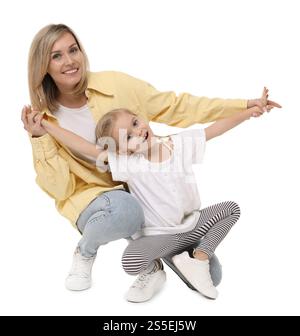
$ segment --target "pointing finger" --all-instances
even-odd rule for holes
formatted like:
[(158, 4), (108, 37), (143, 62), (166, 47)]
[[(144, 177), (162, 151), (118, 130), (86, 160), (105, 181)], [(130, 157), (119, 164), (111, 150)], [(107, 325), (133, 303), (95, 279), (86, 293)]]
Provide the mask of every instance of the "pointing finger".
[(272, 106), (273, 107), (281, 108), (283, 107), (279, 104), (273, 101), (269, 100), (268, 99), (267, 104)]

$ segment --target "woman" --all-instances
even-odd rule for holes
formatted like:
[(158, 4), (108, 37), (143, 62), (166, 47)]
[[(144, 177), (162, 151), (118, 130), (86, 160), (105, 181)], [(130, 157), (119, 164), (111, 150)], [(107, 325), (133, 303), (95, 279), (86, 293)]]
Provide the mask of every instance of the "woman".
[[(195, 123), (208, 122), (221, 118), (255, 105), (261, 106), (260, 100), (230, 100), (199, 98), (185, 93), (177, 97), (173, 92), (159, 92), (147, 83), (119, 72), (104, 72), (96, 73), (88, 72), (88, 59), (79, 40), (70, 28), (62, 24), (46, 26), (37, 33), (30, 48), (28, 70), (30, 97), (32, 106), (23, 106), (22, 119), (25, 130), (29, 132), (33, 151), (34, 165), (37, 176), (36, 180), (39, 186), (55, 200), (58, 211), (72, 223), (81, 232), (82, 237), (75, 251), (71, 270), (66, 280), (66, 287), (71, 290), (83, 290), (91, 287), (91, 270), (99, 246), (114, 240), (131, 236), (140, 228), (144, 220), (142, 209), (135, 199), (126, 191), (121, 183), (113, 182), (109, 173), (101, 174), (96, 168), (91, 158), (71, 151), (62, 144), (54, 140), (41, 126), (42, 115), (46, 114), (50, 120), (94, 143), (94, 129), (97, 122), (106, 112), (119, 107), (124, 107), (149, 120), (181, 127), (185, 127)], [(156, 265), (146, 275), (142, 274), (134, 286), (136, 291), (140, 283), (141, 297), (147, 300), (153, 296), (158, 283), (163, 284), (162, 265)], [(221, 268), (216, 258), (212, 258), (210, 271), (215, 285), (219, 284), (221, 277)], [(191, 287), (172, 263), (171, 258), (165, 258), (166, 263)], [(268, 100), (267, 109), (280, 106)]]

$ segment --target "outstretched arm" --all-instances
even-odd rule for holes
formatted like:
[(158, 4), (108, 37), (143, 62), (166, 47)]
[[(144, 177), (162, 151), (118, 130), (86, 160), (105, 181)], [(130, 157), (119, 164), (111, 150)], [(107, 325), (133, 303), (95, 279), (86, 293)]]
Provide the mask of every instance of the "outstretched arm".
[[(205, 129), (206, 140), (209, 140), (220, 135), (242, 123), (243, 122), (253, 116), (257, 116), (261, 115), (261, 109), (257, 106), (255, 106), (250, 108), (243, 111), (237, 113), (230, 117), (216, 121), (211, 125)], [(268, 89), (264, 88), (261, 100), (263, 106), (266, 106), (267, 102), (268, 94)]]
[(60, 142), (66, 145), (70, 149), (80, 153), (97, 159), (97, 158), (101, 151), (97, 148), (95, 144), (93, 144), (81, 137), (72, 132), (65, 129), (47, 120), (43, 119), (41, 122), (42, 125), (47, 132), (48, 133)]

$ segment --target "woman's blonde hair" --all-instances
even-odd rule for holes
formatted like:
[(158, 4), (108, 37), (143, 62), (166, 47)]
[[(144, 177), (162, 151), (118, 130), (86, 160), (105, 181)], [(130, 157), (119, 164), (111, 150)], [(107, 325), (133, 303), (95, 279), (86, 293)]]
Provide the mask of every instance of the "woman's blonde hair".
[(70, 33), (74, 38), (79, 48), (83, 55), (83, 71), (81, 80), (75, 87), (74, 94), (79, 95), (85, 92), (87, 85), (87, 72), (89, 65), (87, 56), (79, 40), (73, 31), (67, 26), (63, 24), (50, 24), (41, 29), (36, 35), (33, 40), (29, 51), (28, 68), (28, 79), (31, 103), (34, 108), (40, 111), (44, 110), (46, 108), (53, 112), (58, 109), (57, 97), (58, 93), (58, 89), (55, 83), (51, 77), (47, 72), (50, 60), (51, 51), (55, 42), (65, 33)]
[[(98, 122), (96, 126), (95, 132), (96, 140), (97, 141), (102, 138), (107, 137), (112, 137), (112, 135), (115, 123), (117, 119), (120, 115), (125, 113), (128, 114), (132, 115), (136, 115), (136, 114), (129, 110), (124, 108), (119, 108), (110, 111), (103, 116)], [(118, 139), (113, 139), (117, 142), (116, 143), (118, 149)]]

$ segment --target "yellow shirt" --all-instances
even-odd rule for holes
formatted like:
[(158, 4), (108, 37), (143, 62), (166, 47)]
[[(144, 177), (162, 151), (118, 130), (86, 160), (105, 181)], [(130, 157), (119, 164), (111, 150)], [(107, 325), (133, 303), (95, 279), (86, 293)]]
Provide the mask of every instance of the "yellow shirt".
[[(178, 96), (173, 92), (159, 92), (148, 83), (119, 72), (106, 71), (108, 72), (88, 73), (88, 85), (86, 91), (86, 95), (88, 99), (88, 105), (96, 123), (104, 114), (113, 109), (122, 107), (131, 110), (149, 120), (179, 127), (186, 127), (196, 123), (205, 123), (229, 116), (247, 107), (247, 100), (211, 99), (204, 97), (197, 97), (184, 93)], [(110, 173), (100, 173), (95, 166), (76, 157), (63, 145), (47, 134), (37, 138), (30, 137), (33, 153), (34, 166), (37, 174), (36, 182), (43, 190), (55, 200), (58, 211), (75, 225), (80, 214), (92, 200), (105, 191), (123, 188), (122, 184), (112, 181)], [(55, 116), (48, 111), (44, 112), (57, 123)]]

